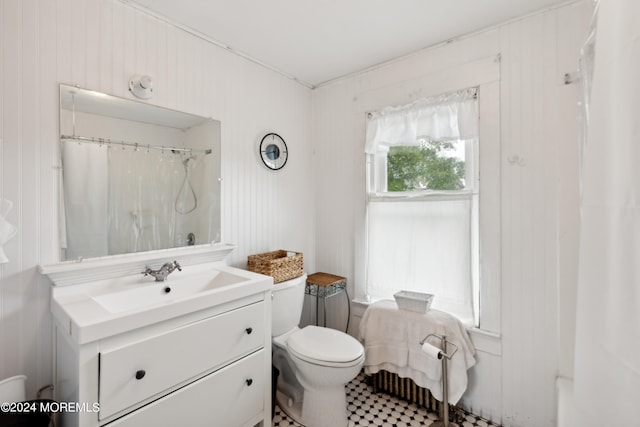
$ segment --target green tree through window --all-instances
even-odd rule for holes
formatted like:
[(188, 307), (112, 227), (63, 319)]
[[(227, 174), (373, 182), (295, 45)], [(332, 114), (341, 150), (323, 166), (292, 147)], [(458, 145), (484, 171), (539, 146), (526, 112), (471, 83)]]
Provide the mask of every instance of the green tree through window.
[(419, 146), (398, 146), (390, 147), (387, 159), (387, 191), (391, 192), (425, 190), (459, 190), (465, 188), (465, 162), (459, 158), (453, 156), (455, 149), (454, 143), (446, 141), (425, 141)]

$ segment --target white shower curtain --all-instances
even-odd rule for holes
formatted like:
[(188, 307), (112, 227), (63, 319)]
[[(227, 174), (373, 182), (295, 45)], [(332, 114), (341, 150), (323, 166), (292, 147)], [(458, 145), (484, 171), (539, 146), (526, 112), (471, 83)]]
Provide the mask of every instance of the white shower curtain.
[[(185, 214), (197, 205), (196, 195), (202, 192), (203, 181), (202, 160), (179, 152), (127, 148), (113, 145), (99, 145), (70, 140), (63, 142), (62, 157), (64, 168), (64, 199), (65, 259), (84, 258), (169, 248), (187, 245), (187, 233), (196, 226), (192, 223), (199, 213)], [(188, 168), (190, 177), (184, 180)]]
[(577, 311), (574, 392), (576, 407), (575, 427), (638, 425), (637, 405), (640, 400), (640, 164), (640, 24), (640, 0), (606, 0), (599, 4), (594, 66), (587, 141), (584, 152), (582, 173), (581, 234)]
[(108, 223), (109, 239), (109, 254), (117, 254), (169, 248), (186, 244), (176, 240), (180, 239), (186, 241), (186, 237), (181, 237), (184, 218), (176, 212), (174, 207), (185, 172), (180, 155), (165, 151), (123, 150), (110, 146), (109, 151), (109, 219)]
[(108, 251), (108, 230), (107, 226), (108, 216), (108, 207), (106, 195), (108, 190), (108, 183), (106, 179), (108, 167), (105, 149), (91, 144), (80, 143), (76, 141), (67, 140), (62, 143), (61, 150), (63, 169), (64, 228), (66, 232), (63, 247), (65, 251), (65, 259), (71, 259), (95, 257), (107, 255)]

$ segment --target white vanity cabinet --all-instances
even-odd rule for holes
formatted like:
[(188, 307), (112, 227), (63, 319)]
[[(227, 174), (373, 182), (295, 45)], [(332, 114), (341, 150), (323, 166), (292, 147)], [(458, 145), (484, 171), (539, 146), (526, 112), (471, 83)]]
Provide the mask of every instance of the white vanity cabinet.
[[(254, 290), (232, 293), (221, 299), (220, 303), (175, 316), (170, 307), (164, 307), (165, 319), (128, 329), (126, 323), (135, 324), (145, 313), (115, 317), (104, 330), (124, 331), (112, 335), (108, 333), (81, 335), (82, 324), (60, 315), (56, 316), (55, 353), (55, 399), (60, 402), (71, 402), (77, 407), (59, 413), (56, 425), (66, 427), (111, 426), (115, 427), (176, 426), (195, 426), (246, 427), (271, 424), (271, 291), (257, 285)], [(94, 335), (105, 335), (93, 341)]]

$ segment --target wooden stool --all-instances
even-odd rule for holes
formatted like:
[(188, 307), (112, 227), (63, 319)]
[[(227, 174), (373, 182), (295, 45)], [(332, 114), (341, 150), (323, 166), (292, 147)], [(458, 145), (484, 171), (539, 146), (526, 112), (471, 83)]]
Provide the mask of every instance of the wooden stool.
[(316, 326), (318, 325), (319, 315), (319, 305), (318, 307), (319, 298), (323, 298), (323, 318), (325, 328), (326, 326), (326, 298), (333, 296), (346, 290), (346, 278), (339, 276), (321, 272), (317, 272), (308, 276), (306, 282), (305, 293), (316, 297), (316, 315), (315, 320)]

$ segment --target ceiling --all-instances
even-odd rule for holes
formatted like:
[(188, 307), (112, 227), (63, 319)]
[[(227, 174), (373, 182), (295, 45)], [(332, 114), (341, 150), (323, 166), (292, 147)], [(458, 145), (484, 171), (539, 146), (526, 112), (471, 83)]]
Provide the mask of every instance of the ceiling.
[(128, 0), (153, 14), (199, 34), (235, 52), (291, 77), (310, 87), (371, 67), (416, 51), (532, 12), (563, 3), (568, 0), (179, 0)]

